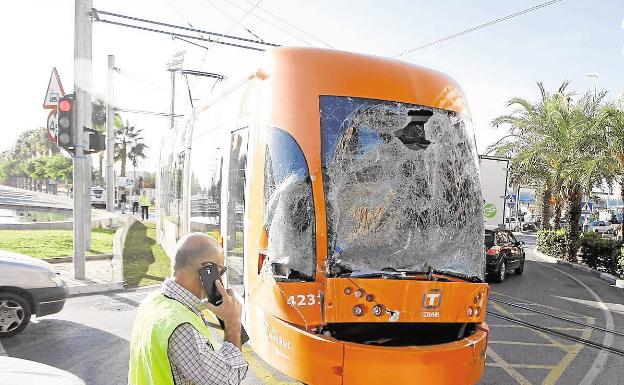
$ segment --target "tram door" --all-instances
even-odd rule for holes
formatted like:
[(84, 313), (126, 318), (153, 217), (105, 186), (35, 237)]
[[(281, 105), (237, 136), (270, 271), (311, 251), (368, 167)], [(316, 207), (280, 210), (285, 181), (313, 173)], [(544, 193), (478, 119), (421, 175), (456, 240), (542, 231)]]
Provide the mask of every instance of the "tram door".
[(244, 271), (243, 267), (244, 255), (244, 238), (245, 188), (247, 162), (248, 140), (248, 128), (241, 128), (231, 133), (230, 137), (228, 173), (228, 177), (226, 195), (226, 219), (225, 236), (226, 260), (228, 279), (229, 284), (233, 286), (233, 289), (240, 289), (239, 294), (243, 294), (242, 288)]

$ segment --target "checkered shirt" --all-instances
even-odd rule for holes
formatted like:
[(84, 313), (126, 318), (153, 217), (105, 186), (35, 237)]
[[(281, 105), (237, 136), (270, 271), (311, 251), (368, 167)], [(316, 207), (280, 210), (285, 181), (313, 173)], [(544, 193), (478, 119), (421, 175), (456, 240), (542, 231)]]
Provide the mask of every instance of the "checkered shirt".
[[(239, 349), (230, 342), (225, 341), (219, 349), (215, 350), (211, 343), (197, 330), (189, 323), (183, 323), (175, 329), (169, 339), (168, 354), (175, 385), (239, 385), (246, 375), (248, 369), (248, 365)], [(221, 327), (207, 321), (201, 312), (205, 307), (199, 298), (172, 280), (168, 279), (162, 283), (161, 290), (166, 297), (179, 301), (199, 316), (209, 328)]]

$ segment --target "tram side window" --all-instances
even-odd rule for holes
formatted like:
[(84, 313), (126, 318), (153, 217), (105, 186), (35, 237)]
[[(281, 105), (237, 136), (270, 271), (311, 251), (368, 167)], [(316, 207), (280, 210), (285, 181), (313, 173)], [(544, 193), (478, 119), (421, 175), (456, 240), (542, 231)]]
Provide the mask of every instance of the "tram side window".
[(194, 138), (193, 148), (191, 151), (191, 180), (190, 209), (190, 230), (193, 232), (204, 232), (211, 236), (217, 240), (221, 239), (220, 229), (221, 207), (221, 178), (222, 158), (219, 147), (215, 142), (215, 138), (211, 136), (206, 135)]
[(227, 252), (226, 256), (228, 269), (228, 282), (231, 284), (243, 284), (242, 274), (243, 270), (244, 244), (245, 181), (246, 177), (247, 149), (247, 144), (248, 132), (247, 127), (236, 131), (231, 134), (230, 141), (229, 168), (227, 192)]
[(315, 257), (315, 220), (311, 181), (306, 161), (301, 148), (290, 134), (278, 128), (269, 128), (266, 147), (264, 177), (264, 225), (268, 235), (267, 257), (262, 268), (263, 273), (269, 271), (279, 278), (287, 280), (310, 281), (314, 279), (316, 262)]

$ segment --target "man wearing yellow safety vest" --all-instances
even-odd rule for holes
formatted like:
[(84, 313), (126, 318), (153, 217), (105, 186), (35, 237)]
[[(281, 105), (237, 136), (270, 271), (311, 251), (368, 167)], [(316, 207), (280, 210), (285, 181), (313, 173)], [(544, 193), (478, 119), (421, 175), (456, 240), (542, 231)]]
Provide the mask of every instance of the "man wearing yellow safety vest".
[(139, 203), (142, 209), (141, 214), (142, 220), (147, 219), (145, 220), (149, 219), (149, 209), (150, 201), (145, 191), (144, 191), (139, 199)]
[[(241, 352), (241, 305), (235, 297), (231, 289), (225, 290), (218, 280), (216, 285), (221, 294), (223, 302), (218, 306), (202, 300), (206, 295), (198, 270), (210, 263), (218, 265), (219, 273), (225, 272), (223, 250), (217, 241), (204, 233), (192, 233), (179, 240), (172, 264), (172, 277), (165, 280), (160, 289), (147, 297), (140, 305), (134, 322), (131, 340), (128, 385), (152, 385), (211, 384), (238, 385), (246, 375), (248, 366)], [(221, 327), (214, 315), (224, 322), (224, 337), (221, 345), (216, 337), (221, 331)]]

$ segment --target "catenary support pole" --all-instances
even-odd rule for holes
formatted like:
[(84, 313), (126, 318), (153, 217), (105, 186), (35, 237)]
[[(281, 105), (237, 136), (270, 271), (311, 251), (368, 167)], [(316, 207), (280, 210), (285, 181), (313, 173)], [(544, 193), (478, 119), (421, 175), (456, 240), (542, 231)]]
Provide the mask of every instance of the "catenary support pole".
[(170, 120), (170, 129), (173, 129), (175, 125), (175, 112), (174, 114), (175, 106), (175, 70), (170, 69), (171, 77), (171, 98), (170, 115), (171, 113)]
[(91, 80), (91, 53), (92, 26), (89, 17), (89, 12), (92, 5), (92, 0), (75, 0), (74, 57), (74, 90), (76, 97), (74, 123), (74, 135), (75, 153), (73, 163), (73, 187), (74, 223), (73, 227), (74, 243), (74, 253), (73, 257), (74, 275), (76, 279), (85, 279), (85, 227), (86, 212), (90, 207), (85, 207), (84, 193), (85, 187), (85, 166), (83, 126), (87, 119), (85, 115), (88, 110), (85, 106), (91, 103), (89, 92)]
[(114, 124), (114, 79), (113, 81), (115, 62), (115, 55), (108, 55), (107, 97), (106, 108), (106, 195), (106, 207), (108, 212), (114, 212), (114, 143), (115, 139)]

